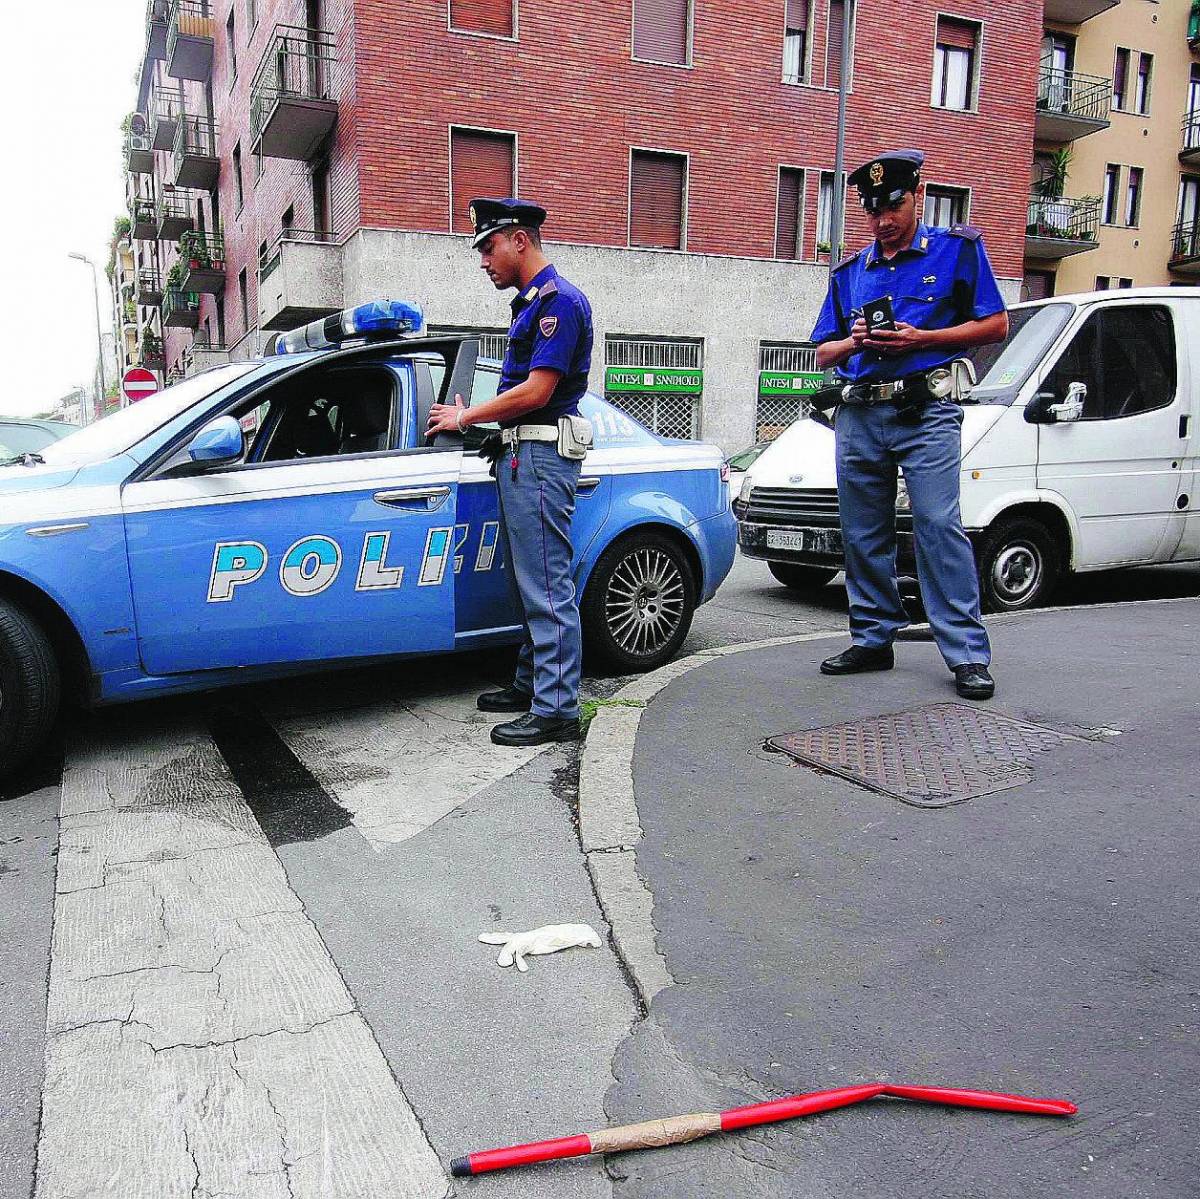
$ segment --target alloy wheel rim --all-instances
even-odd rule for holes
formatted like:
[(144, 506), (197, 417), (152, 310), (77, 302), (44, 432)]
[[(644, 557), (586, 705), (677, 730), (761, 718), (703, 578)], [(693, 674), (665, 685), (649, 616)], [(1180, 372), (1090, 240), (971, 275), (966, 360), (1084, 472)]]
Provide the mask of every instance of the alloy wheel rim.
[(605, 618), (613, 639), (625, 652), (640, 656), (650, 656), (667, 644), (679, 629), (683, 618), (686, 596), (683, 575), (678, 565), (670, 556), (653, 547), (643, 547), (632, 551), (621, 560), (610, 578), (605, 597)]

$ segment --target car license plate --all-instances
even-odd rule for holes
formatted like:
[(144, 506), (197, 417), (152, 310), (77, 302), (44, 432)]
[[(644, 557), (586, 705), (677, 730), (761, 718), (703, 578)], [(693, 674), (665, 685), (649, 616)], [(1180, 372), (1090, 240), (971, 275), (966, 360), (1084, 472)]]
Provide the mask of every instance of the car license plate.
[(792, 530), (770, 529), (767, 533), (767, 548), (783, 549), (832, 555), (840, 555), (843, 551), (843, 545), (840, 529), (806, 529)]

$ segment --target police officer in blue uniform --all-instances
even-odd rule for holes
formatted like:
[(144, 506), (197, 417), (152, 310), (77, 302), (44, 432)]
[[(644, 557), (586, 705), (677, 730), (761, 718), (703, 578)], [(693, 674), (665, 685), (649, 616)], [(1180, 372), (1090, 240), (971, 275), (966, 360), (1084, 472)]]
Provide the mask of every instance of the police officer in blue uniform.
[(582, 457), (590, 440), (590, 426), (579, 414), (579, 402), (586, 390), (593, 345), (592, 314), (586, 295), (558, 273), (542, 251), (540, 229), (547, 216), (545, 209), (526, 200), (485, 198), (472, 201), (473, 245), (481, 254), (481, 266), (497, 289), (516, 288), (508, 346), (496, 399), (465, 407), (459, 395), (453, 405), (433, 405), (428, 433), (462, 431), (471, 424), (500, 423), (502, 443), (496, 469), (504, 546), (525, 618), (526, 632), (512, 685), (480, 696), (477, 704), (483, 711), (524, 714), (492, 729), (493, 742), (522, 746), (579, 739), (580, 619), (572, 572), (571, 524)]
[[(989, 639), (980, 619), (979, 585), (973, 553), (960, 518), (961, 408), (953, 401), (957, 375), (947, 366), (969, 349), (1004, 339), (1009, 329), (1006, 311), (978, 230), (961, 224), (948, 229), (926, 226), (918, 220), (917, 198), (924, 155), (913, 149), (879, 155), (848, 176), (859, 192), (875, 241), (834, 268), (825, 302), (812, 335), (820, 368), (835, 367), (839, 378), (834, 422), (839, 503), (844, 546), (852, 646), (822, 663), (822, 672), (832, 675), (892, 669), (894, 635), (908, 623), (897, 587), (895, 517), (898, 468), (902, 470), (912, 509), (919, 582), (933, 635), (964, 699), (983, 700), (994, 695)], [(866, 316), (881, 311), (893, 328), (868, 327)], [(894, 321), (888, 320), (882, 297), (890, 300)]]

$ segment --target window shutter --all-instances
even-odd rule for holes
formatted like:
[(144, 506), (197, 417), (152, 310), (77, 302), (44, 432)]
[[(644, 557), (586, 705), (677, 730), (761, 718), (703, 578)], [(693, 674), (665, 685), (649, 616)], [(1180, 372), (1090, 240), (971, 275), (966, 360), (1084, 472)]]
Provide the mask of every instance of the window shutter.
[(634, 57), (651, 61), (686, 65), (688, 59), (688, 23), (690, 0), (634, 0), (634, 22), (633, 49)]
[(830, 0), (829, 9), (829, 22), (827, 38), (827, 87), (840, 87), (841, 63), (846, 0)]
[(939, 17), (937, 29), (937, 44), (972, 51), (976, 48), (977, 36), (977, 27), (972, 24), (951, 19)]
[(451, 183), (453, 203), (452, 230), (459, 233), (469, 233), (474, 230), (469, 213), (470, 202), (477, 197), (506, 197), (512, 195), (514, 146), (512, 137), (508, 135), (452, 129), (451, 152)]
[(809, 20), (809, 12), (811, 0), (786, 0), (786, 28), (790, 31), (807, 31)]
[(455, 29), (511, 37), (513, 33), (513, 0), (450, 0), (450, 26)]
[(682, 249), (682, 221), (684, 186), (684, 159), (678, 155), (634, 152), (631, 164), (631, 194), (630, 241), (632, 245), (656, 248)]
[(778, 210), (775, 257), (781, 259), (799, 259), (799, 233), (803, 172), (789, 169), (782, 169), (779, 176)]

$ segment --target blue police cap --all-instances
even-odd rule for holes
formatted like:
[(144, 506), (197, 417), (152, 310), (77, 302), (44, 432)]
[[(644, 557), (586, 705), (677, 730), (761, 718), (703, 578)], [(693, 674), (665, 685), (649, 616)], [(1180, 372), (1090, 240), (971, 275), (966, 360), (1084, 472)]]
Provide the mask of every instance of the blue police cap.
[(920, 181), (920, 171), (926, 157), (919, 150), (895, 150), (879, 155), (850, 174), (847, 182), (857, 187), (864, 207), (869, 210), (898, 200), (907, 191), (915, 191)]
[(547, 210), (534, 203), (509, 197), (500, 199), (494, 198), (477, 198), (472, 201), (469, 210), (474, 230), (472, 246), (477, 248), (494, 232), (519, 226), (539, 228), (547, 218)]

